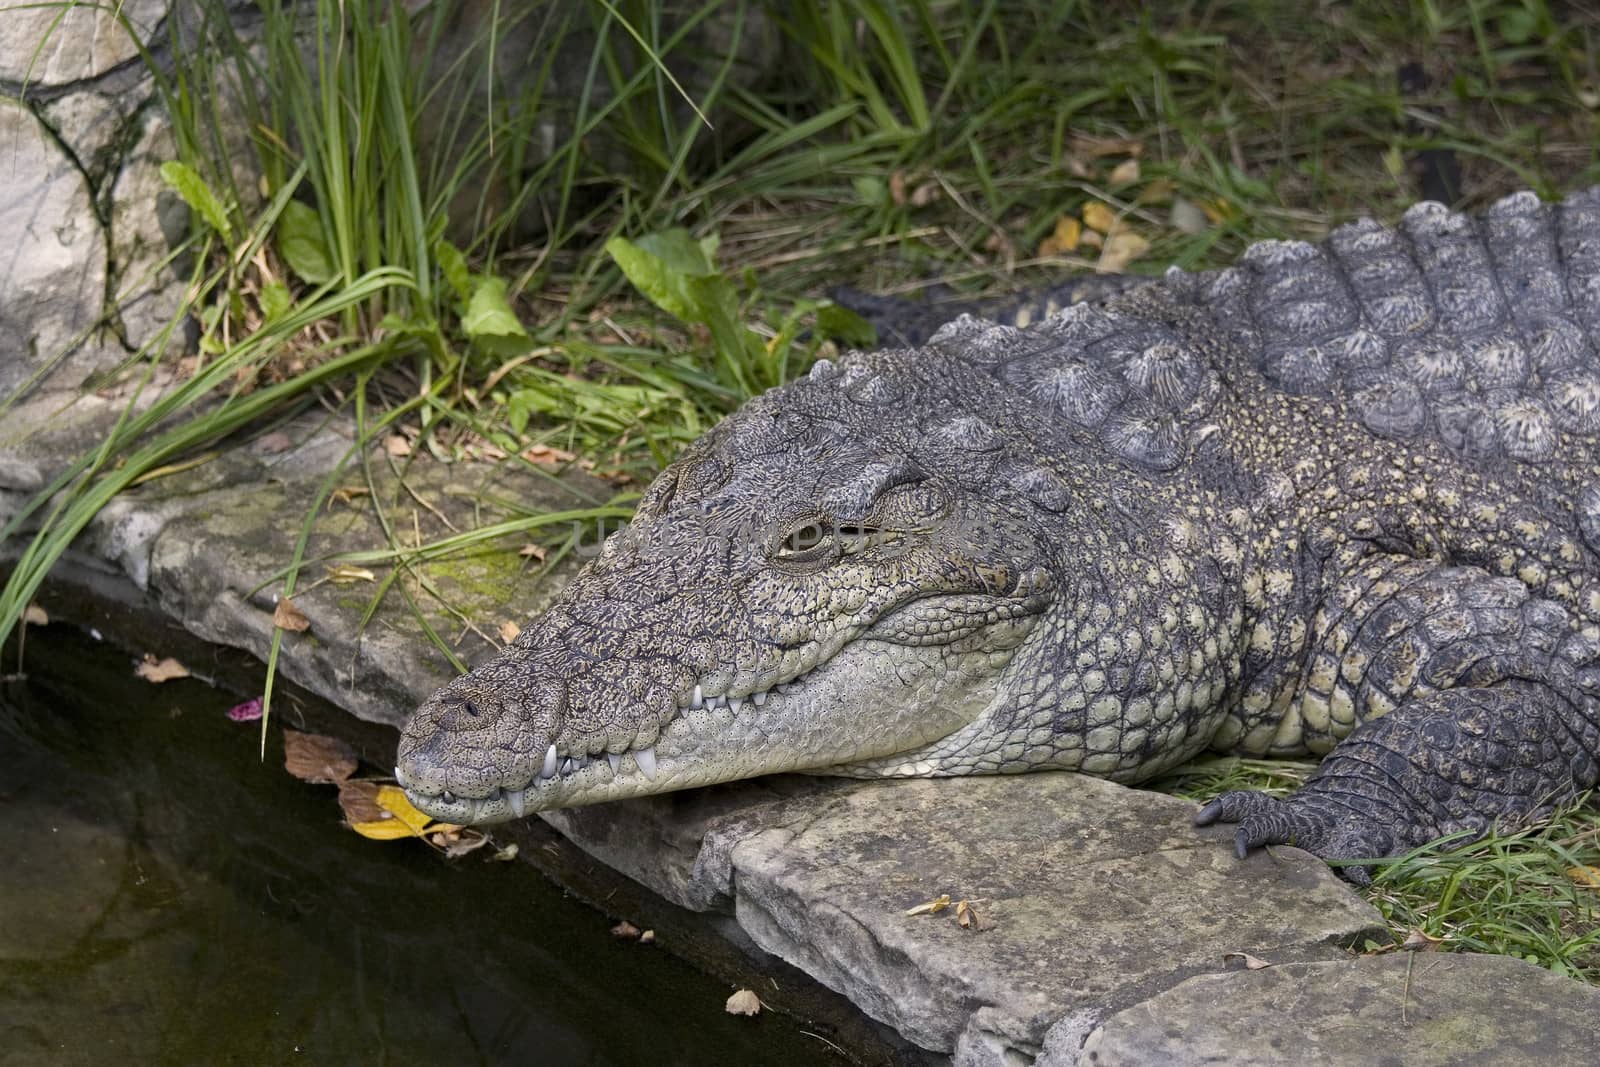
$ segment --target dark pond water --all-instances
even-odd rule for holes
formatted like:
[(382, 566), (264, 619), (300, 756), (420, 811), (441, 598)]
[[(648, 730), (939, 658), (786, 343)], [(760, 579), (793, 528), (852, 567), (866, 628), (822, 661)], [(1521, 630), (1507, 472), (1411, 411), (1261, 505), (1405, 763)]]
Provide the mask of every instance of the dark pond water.
[(5, 845), (0, 855), (0, 1064), (649, 1064), (800, 1064), (842, 1062), (792, 1022), (769, 1014), (753, 1019), (726, 1016), (721, 1007), (730, 990), (655, 948), (611, 939), (607, 917), (568, 899), (523, 864), (443, 861), (417, 842), (371, 843), (340, 826), (333, 790), (291, 780), (273, 751), (260, 763), (256, 726), (231, 723), (222, 712), (234, 700), (195, 681), (150, 685), (134, 679), (129, 659), (52, 626), (29, 638), (28, 681), (0, 683), (0, 807)]

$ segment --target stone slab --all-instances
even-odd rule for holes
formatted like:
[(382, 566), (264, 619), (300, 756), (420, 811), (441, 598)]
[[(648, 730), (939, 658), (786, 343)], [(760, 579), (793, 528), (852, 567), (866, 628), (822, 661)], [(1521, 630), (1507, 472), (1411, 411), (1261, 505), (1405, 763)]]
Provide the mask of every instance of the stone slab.
[(1252, 971), (1198, 976), (1112, 1017), (1090, 1035), (1080, 1052), (1053, 1048), (1038, 1061), (1040, 1067), (1137, 1064), (1201, 1065), (1291, 1063), (1301, 1067), (1339, 1067), (1356, 1063), (1402, 1067), (1457, 1067), (1473, 1065), (1594, 1063), (1600, 1051), (1600, 992), (1513, 957), (1450, 953), (1397, 954), (1340, 962), (1291, 964)]
[[(1050, 1027), (1070, 1015), (1086, 1030), (1099, 1018), (1196, 973), (1224, 969), (1226, 953), (1243, 952), (1273, 960), (1340, 957), (1343, 947), (1382, 929), (1380, 916), (1313, 857), (1296, 849), (1274, 849), (1238, 862), (1219, 831), (1193, 829), (1191, 803), (1069, 774), (1043, 773), (1012, 777), (896, 781), (864, 784), (820, 797), (807, 820), (761, 831), (732, 848), (736, 916), (758, 945), (806, 970), (918, 1044), (977, 1063), (1036, 1056)], [(978, 928), (961, 927), (953, 911), (908, 917), (907, 910), (943, 895), (977, 902)]]

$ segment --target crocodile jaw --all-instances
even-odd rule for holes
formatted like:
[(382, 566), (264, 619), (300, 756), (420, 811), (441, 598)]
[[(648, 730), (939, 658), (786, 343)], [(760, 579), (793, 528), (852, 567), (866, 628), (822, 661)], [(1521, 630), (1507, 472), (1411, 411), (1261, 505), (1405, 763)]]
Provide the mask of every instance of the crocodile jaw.
[(817, 772), (921, 747), (969, 726), (996, 698), (998, 680), (1015, 644), (1031, 627), (1031, 619), (999, 626), (1002, 648), (936, 645), (910, 646), (867, 637), (850, 643), (825, 662), (794, 680), (737, 700), (724, 697), (689, 701), (662, 730), (651, 748), (583, 757), (564, 757), (553, 744), (536, 773), (519, 788), (507, 783), (483, 796), (448, 795), (427, 789), (401, 766), (396, 772), (413, 805), (437, 819), (462, 824), (494, 823), (545, 810), (660, 793), (782, 772)]

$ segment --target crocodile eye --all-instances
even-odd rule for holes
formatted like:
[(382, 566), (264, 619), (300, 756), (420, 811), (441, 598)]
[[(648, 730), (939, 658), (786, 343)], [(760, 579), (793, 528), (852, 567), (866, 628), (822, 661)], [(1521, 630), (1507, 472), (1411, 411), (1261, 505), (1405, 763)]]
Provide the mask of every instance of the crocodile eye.
[(778, 553), (781, 558), (810, 560), (818, 556), (818, 551), (830, 543), (834, 535), (832, 528), (826, 524), (814, 521), (792, 530), (784, 540)]

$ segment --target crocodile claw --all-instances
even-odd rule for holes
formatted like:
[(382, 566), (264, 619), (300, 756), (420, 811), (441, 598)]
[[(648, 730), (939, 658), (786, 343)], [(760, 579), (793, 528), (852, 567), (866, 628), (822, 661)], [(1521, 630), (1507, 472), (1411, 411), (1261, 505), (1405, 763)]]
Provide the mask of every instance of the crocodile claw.
[(1334, 804), (1325, 797), (1306, 793), (1280, 798), (1254, 791), (1234, 791), (1215, 798), (1195, 815), (1194, 825), (1204, 826), (1219, 822), (1239, 825), (1234, 841), (1236, 855), (1243, 860), (1253, 848), (1281, 843), (1298, 847), (1336, 864), (1339, 875), (1359, 887), (1372, 884), (1371, 863), (1403, 852), (1394, 832), (1370, 816)]

